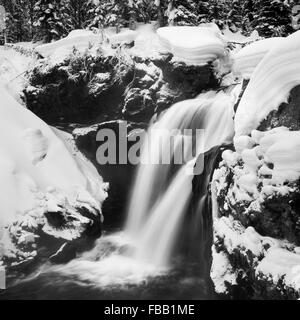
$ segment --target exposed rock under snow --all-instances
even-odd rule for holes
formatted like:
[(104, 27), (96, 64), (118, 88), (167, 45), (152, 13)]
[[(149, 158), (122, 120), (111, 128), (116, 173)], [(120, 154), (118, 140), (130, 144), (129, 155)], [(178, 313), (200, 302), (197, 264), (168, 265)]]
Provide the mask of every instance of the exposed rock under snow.
[(296, 290), (296, 291), (300, 291), (300, 254), (298, 253), (290, 252), (284, 249), (280, 248), (271, 248), (268, 252), (264, 258), (257, 267), (256, 273), (259, 277), (262, 273), (266, 277), (271, 279), (275, 283), (279, 282), (282, 278), (285, 285)]
[(235, 268), (240, 267), (239, 273), (246, 267), (251, 268), (255, 272), (242, 275), (246, 279), (249, 277), (256, 277), (249, 281), (256, 281), (258, 291), (260, 286), (259, 281), (267, 281), (280, 288), (284, 287), (288, 289), (292, 289), (297, 293), (300, 289), (300, 256), (296, 247), (286, 241), (282, 241), (267, 237), (263, 237), (256, 232), (252, 227), (244, 228), (239, 221), (229, 218), (223, 217), (214, 221), (214, 238), (215, 236), (213, 251), (213, 266), (211, 275), (218, 293), (227, 293), (228, 288), (237, 284), (237, 270), (232, 268), (232, 266), (228, 259), (235, 262)]

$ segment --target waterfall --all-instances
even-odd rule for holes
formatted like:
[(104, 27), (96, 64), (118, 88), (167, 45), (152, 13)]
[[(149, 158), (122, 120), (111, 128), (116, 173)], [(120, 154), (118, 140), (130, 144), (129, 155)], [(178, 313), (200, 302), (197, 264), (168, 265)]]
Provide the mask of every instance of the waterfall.
[[(197, 157), (187, 157), (179, 170), (174, 170), (174, 164), (140, 164), (128, 211), (128, 219), (125, 231), (136, 245), (134, 255), (135, 259), (152, 264), (158, 267), (169, 265), (173, 249), (176, 244), (181, 224), (188, 208), (192, 194), (192, 183), (193, 175), (189, 174), (196, 163)], [(194, 99), (181, 102), (176, 104), (162, 115), (160, 119), (148, 129), (153, 133), (145, 144), (142, 154), (142, 159), (160, 159), (167, 157), (166, 153), (170, 151), (170, 132), (175, 129), (183, 130), (188, 129), (204, 129), (204, 134), (201, 141), (189, 140), (184, 152), (191, 150), (197, 142), (196, 150), (201, 150), (203, 154), (215, 146), (232, 141), (233, 133), (233, 104), (230, 95), (223, 92), (208, 92)], [(172, 156), (174, 159), (175, 147)], [(164, 133), (162, 138), (160, 132)]]
[[(203, 218), (206, 208), (206, 198), (210, 177), (214, 167), (215, 157), (208, 157), (204, 153), (216, 146), (233, 141), (233, 110), (234, 102), (230, 93), (220, 92), (208, 92), (194, 99), (181, 102), (176, 104), (164, 113), (148, 130), (157, 129), (145, 140), (141, 159), (161, 160), (167, 158), (174, 159), (178, 149), (185, 154), (184, 161), (180, 164), (159, 164), (143, 161), (138, 170), (136, 179), (128, 209), (128, 217), (124, 232), (105, 236), (100, 239), (93, 250), (73, 260), (66, 265), (50, 267), (46, 272), (52, 274), (59, 274), (97, 285), (101, 288), (113, 286), (140, 283), (149, 278), (167, 274), (172, 264), (173, 253), (177, 245), (182, 245), (188, 248), (194, 260), (203, 259), (203, 255), (199, 254), (202, 238)], [(201, 140), (193, 139), (185, 139), (184, 135), (177, 136), (174, 142), (174, 148), (170, 148), (170, 132), (175, 129), (181, 132), (185, 129), (205, 129), (204, 135)], [(196, 189), (199, 193), (199, 204), (196, 209), (191, 212), (191, 204), (193, 200), (194, 177), (193, 170), (199, 161), (205, 163), (202, 174), (199, 172)], [(190, 152), (196, 146), (195, 150), (202, 152), (203, 157), (198, 153), (194, 156)], [(186, 141), (184, 148), (181, 148), (180, 140)]]

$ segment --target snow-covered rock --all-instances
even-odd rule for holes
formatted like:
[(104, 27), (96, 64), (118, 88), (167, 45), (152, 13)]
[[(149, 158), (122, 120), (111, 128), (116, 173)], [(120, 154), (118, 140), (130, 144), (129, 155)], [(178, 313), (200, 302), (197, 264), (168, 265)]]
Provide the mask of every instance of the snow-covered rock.
[(10, 96), (5, 87), (1, 83), (0, 88), (1, 102), (0, 111), (0, 240), (2, 251), (0, 259), (11, 265), (36, 258), (36, 240), (42, 229), (46, 234), (69, 241), (79, 238), (89, 225), (98, 220), (100, 226), (101, 220), (101, 205), (107, 196), (106, 192), (107, 186), (97, 172), (67, 141), (63, 133), (51, 128)]
[(236, 75), (241, 76), (245, 79), (250, 79), (252, 74), (258, 65), (269, 51), (276, 45), (278, 45), (283, 38), (277, 37), (279, 38), (270, 38), (254, 42), (246, 46), (235, 54), (234, 53), (233, 59), (234, 63), (233, 64), (233, 70)]
[(299, 297), (300, 287), (300, 256), (297, 252), (297, 248), (286, 241), (279, 240), (269, 237), (264, 237), (259, 234), (251, 227), (246, 228), (238, 221), (231, 218), (223, 217), (214, 221), (214, 234), (213, 261), (211, 276), (218, 294), (234, 294), (234, 288), (236, 288), (239, 294), (244, 291), (244, 295), (249, 298), (253, 294), (252, 298), (265, 298), (276, 297), (276, 286), (278, 298), (295, 298)]
[[(241, 91), (242, 97), (237, 104), (234, 145), (223, 153), (221, 162), (212, 179), (212, 193), (214, 201), (214, 249), (212, 277), (218, 290), (233, 297), (277, 299), (299, 299), (300, 295), (299, 279), (300, 275), (299, 245), (300, 239), (299, 225), (300, 221), (299, 201), (300, 187), (299, 183), (300, 173), (299, 169), (300, 147), (300, 114), (299, 110), (300, 94), (300, 62), (299, 58), (300, 48), (300, 32), (296, 33), (286, 38), (279, 40), (261, 60), (252, 75), (245, 91)], [(245, 55), (257, 52), (261, 44), (272, 44), (273, 40), (269, 40), (245, 49)], [(216, 263), (220, 260), (228, 266), (229, 275), (224, 272), (224, 267), (217, 268)]]
[(227, 27), (225, 27), (225, 28), (222, 32), (228, 41), (232, 43), (243, 44), (249, 43), (255, 41), (260, 40), (261, 38), (258, 33), (257, 31), (253, 31), (250, 36), (244, 36), (240, 30), (233, 32)]
[(211, 25), (207, 26), (194, 27), (188, 26), (165, 27), (157, 29), (157, 32), (164, 50), (173, 54), (175, 58), (190, 64), (203, 65), (222, 57), (224, 57), (227, 43), (220, 31), (215, 25)]
[(279, 106), (289, 98), (290, 92), (293, 88), (300, 84), (300, 31), (299, 31), (284, 39), (281, 39), (278, 44), (273, 47), (265, 56), (259, 64), (252, 75), (251, 79), (244, 93), (238, 108), (235, 119), (235, 128), (237, 136), (250, 134), (251, 130), (256, 129), (259, 125), (268, 115), (272, 110), (277, 110)]
[(51, 43), (45, 44), (40, 45), (35, 48), (35, 51), (45, 58), (51, 58), (51, 60), (56, 62), (61, 61), (71, 53), (75, 47), (77, 51), (83, 52), (93, 46), (100, 43), (102, 39), (100, 35), (95, 34), (91, 31), (85, 30), (74, 30), (66, 37), (60, 40)]
[(31, 54), (25, 55), (21, 54), (14, 49), (14, 47), (9, 47), (0, 47), (0, 75), (1, 81), (5, 82), (5, 87), (14, 98), (20, 100), (20, 95), (24, 87), (27, 82), (25, 75), (26, 71), (32, 69), (36, 65), (36, 61), (35, 56)]
[(127, 31), (122, 32), (118, 34), (113, 35), (110, 37), (110, 41), (111, 43), (116, 45), (117, 44), (129, 44), (133, 42), (137, 37), (139, 32), (131, 30), (127, 30)]

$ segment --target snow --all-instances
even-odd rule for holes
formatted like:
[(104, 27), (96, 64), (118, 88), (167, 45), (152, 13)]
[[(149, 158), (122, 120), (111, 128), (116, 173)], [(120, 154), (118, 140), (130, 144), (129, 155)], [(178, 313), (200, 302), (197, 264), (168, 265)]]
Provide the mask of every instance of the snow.
[(281, 127), (283, 128), (277, 128), (268, 132), (261, 138), (259, 142), (261, 147), (261, 151), (265, 154), (265, 160), (274, 165), (272, 172), (271, 184), (281, 185), (287, 182), (294, 182), (300, 178), (300, 165), (299, 161), (300, 157), (300, 131), (288, 131), (287, 128)]
[(51, 58), (52, 61), (61, 61), (67, 56), (72, 53), (75, 47), (79, 52), (83, 52), (91, 47), (100, 43), (102, 39), (100, 34), (97, 35), (90, 31), (86, 30), (74, 30), (66, 37), (60, 40), (50, 43), (41, 45), (36, 47), (35, 51), (45, 58)]
[(214, 284), (216, 293), (221, 294), (226, 294), (227, 290), (226, 283), (232, 285), (237, 285), (236, 280), (237, 276), (229, 262), (228, 258), (225, 253), (221, 252), (217, 252), (215, 248), (213, 246), (212, 253), (213, 258), (210, 276)]
[(256, 68), (246, 89), (242, 98), (235, 117), (235, 127), (236, 137), (249, 134), (252, 130), (257, 128), (261, 122), (266, 118), (271, 111), (276, 110), (283, 102), (287, 102), (290, 92), (294, 87), (300, 84), (300, 31), (299, 31), (282, 40), (270, 50)]
[(249, 36), (247, 36), (243, 35), (241, 31), (233, 32), (227, 27), (221, 31), (228, 40), (230, 42), (236, 43), (243, 44), (258, 40), (261, 38), (258, 33), (257, 31), (253, 31), (251, 35)]
[(258, 256), (264, 253), (264, 247), (263, 245), (265, 241), (274, 241), (274, 245), (277, 245), (277, 241), (270, 238), (266, 238), (262, 237), (251, 227), (246, 229), (237, 221), (232, 218), (223, 217), (220, 219), (216, 219), (214, 223), (214, 231), (217, 236), (223, 239), (227, 252), (231, 255), (237, 247), (242, 251), (250, 251), (254, 256)]
[(0, 81), (2, 80), (5, 84), (6, 88), (12, 96), (16, 99), (20, 100), (20, 94), (26, 82), (25, 73), (26, 71), (32, 69), (36, 62), (36, 60), (34, 57), (21, 55), (21, 54), (10, 48), (0, 47)]
[(224, 151), (222, 155), (222, 161), (219, 168), (214, 172), (213, 185), (218, 196), (227, 188), (229, 169), (232, 173), (233, 177), (231, 186), (226, 194), (226, 206), (240, 204), (245, 207), (245, 201), (248, 205), (247, 211), (255, 210), (256, 212), (264, 210), (260, 207), (266, 200), (275, 196), (287, 196), (295, 191), (295, 184), (300, 177), (300, 168), (299, 164), (300, 154), (300, 131), (290, 131), (285, 127), (279, 127), (277, 128), (263, 132), (253, 130), (250, 136), (241, 136), (234, 139), (235, 152), (228, 150)]
[[(0, 81), (0, 94), (2, 100), (0, 106), (0, 254), (0, 261), (5, 257), (12, 266), (33, 260), (37, 255), (37, 246), (36, 241), (37, 233), (41, 231), (55, 238), (60, 238), (67, 241), (79, 238), (91, 220), (81, 215), (79, 208), (85, 208), (101, 220), (101, 206), (107, 195), (108, 185), (104, 183), (97, 171), (92, 165), (76, 148), (71, 135), (50, 127), (37, 117), (18, 103), (9, 93), (4, 84)], [(53, 213), (58, 212), (67, 223), (63, 229), (57, 229), (50, 225), (45, 214)]]
[(152, 56), (156, 56), (161, 48), (159, 38), (156, 32), (156, 21), (155, 23), (140, 25), (137, 28), (137, 35), (135, 39), (135, 44), (131, 51), (134, 55), (146, 57)]
[(164, 27), (157, 30), (157, 33), (160, 39), (161, 44), (165, 51), (172, 53), (174, 57), (180, 60), (191, 64), (202, 65), (221, 57), (225, 57), (225, 50), (227, 43), (220, 31), (215, 25), (210, 25), (208, 26), (202, 26), (198, 27), (186, 26)]
[(274, 283), (278, 282), (281, 279), (283, 279), (283, 283), (287, 286), (297, 291), (300, 291), (300, 254), (290, 252), (281, 248), (271, 248), (268, 252), (264, 259), (261, 261), (256, 270), (256, 275), (260, 275), (261, 272), (265, 277), (271, 278)]
[[(95, 183), (90, 181), (88, 176), (82, 171), (83, 166), (74, 159), (63, 143), (56, 135), (50, 127), (29, 111), (17, 103), (8, 93), (2, 84), (0, 88), (1, 99), (0, 112), (0, 151), (0, 191), (1, 199), (0, 204), (1, 220), (2, 224), (11, 222), (19, 216), (35, 208), (37, 204), (40, 193), (46, 193), (51, 190), (61, 191), (65, 196), (67, 201), (71, 204), (75, 204), (80, 194), (90, 190), (89, 196), (87, 196), (92, 207), (101, 211), (100, 205), (104, 197), (104, 191), (101, 198), (98, 190), (92, 190)], [(94, 198), (98, 194), (99, 199)]]
[(284, 38), (276, 37), (278, 38), (270, 38), (257, 41), (252, 43), (253, 44), (248, 45), (242, 49), (233, 56), (234, 63), (233, 64), (233, 70), (235, 74), (241, 76), (245, 79), (250, 79), (255, 69), (265, 56), (272, 48), (280, 43)]
[(127, 30), (127, 31), (122, 32), (118, 34), (116, 34), (110, 37), (110, 42), (113, 44), (129, 44), (133, 42), (136, 38), (139, 32), (131, 30)]
[(78, 52), (82, 53), (91, 48), (97, 53), (97, 49), (101, 48), (103, 50), (108, 53), (112, 51), (111, 45), (118, 45), (129, 44), (136, 41), (136, 45), (133, 52), (145, 53), (146, 51), (149, 55), (151, 50), (157, 51), (157, 45), (153, 45), (158, 42), (158, 38), (155, 32), (153, 24), (147, 24), (145, 25), (138, 25), (137, 29), (133, 31), (127, 28), (123, 28), (120, 33), (116, 34), (116, 28), (106, 28), (95, 33), (91, 31), (81, 29), (72, 31), (68, 36), (60, 40), (47, 44), (43, 44), (35, 47), (35, 51), (45, 58), (49, 58), (54, 63), (58, 63), (62, 61), (73, 52), (75, 47)]
[[(300, 256), (297, 248), (287, 242), (268, 237), (264, 237), (259, 234), (251, 227), (245, 229), (240, 223), (232, 218), (223, 217), (220, 219), (214, 219), (215, 244), (220, 238), (224, 243), (226, 251), (217, 252), (215, 246), (213, 248), (213, 262), (211, 276), (218, 293), (226, 293), (226, 282), (234, 286), (235, 282), (236, 276), (228, 259), (228, 255), (233, 254), (237, 251), (247, 259), (251, 269), (254, 269), (256, 277), (266, 279), (277, 285), (282, 278), (285, 285), (298, 291), (300, 290)], [(251, 253), (251, 257), (249, 260), (249, 253)]]

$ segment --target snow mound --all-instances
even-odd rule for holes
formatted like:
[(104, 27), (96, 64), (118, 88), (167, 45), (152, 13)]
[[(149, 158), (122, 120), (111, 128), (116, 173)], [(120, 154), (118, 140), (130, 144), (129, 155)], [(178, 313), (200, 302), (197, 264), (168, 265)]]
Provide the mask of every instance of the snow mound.
[(262, 274), (272, 278), (274, 283), (279, 282), (282, 278), (285, 285), (292, 288), (298, 292), (300, 289), (300, 255), (288, 251), (281, 248), (273, 248), (269, 250), (266, 256), (257, 267), (256, 272), (257, 275)]
[(10, 94), (16, 99), (20, 99), (20, 94), (24, 88), (24, 85), (28, 82), (25, 76), (25, 72), (33, 68), (36, 63), (36, 59), (32, 56), (26, 56), (19, 53), (15, 50), (11, 48), (4, 47), (0, 47), (0, 76), (2, 81), (6, 83), (6, 87)]
[(233, 70), (235, 74), (240, 75), (245, 79), (250, 79), (251, 76), (255, 69), (265, 56), (274, 46), (279, 44), (284, 38), (279, 37), (275, 38), (270, 38), (258, 41), (255, 42), (245, 47), (235, 54), (233, 58), (234, 61), (233, 66)]
[(92, 31), (84, 30), (74, 30), (66, 37), (60, 40), (48, 44), (44, 44), (36, 47), (35, 51), (45, 58), (50, 57), (53, 61), (58, 60), (60, 61), (65, 58), (68, 54), (72, 53), (72, 52), (75, 47), (78, 51), (83, 52), (96, 44), (100, 44), (101, 40), (101, 35), (95, 35)]
[(101, 203), (105, 198), (104, 184), (99, 176), (94, 180), (90, 179), (95, 173), (87, 175), (87, 168), (84, 172), (82, 162), (73, 157), (65, 145), (57, 136), (50, 127), (29, 111), (16, 102), (2, 85), (0, 85), (1, 104), (0, 109), (0, 211), (0, 223), (4, 225), (12, 222), (16, 219), (39, 206), (39, 200), (47, 193), (61, 193), (70, 206), (77, 207), (79, 199), (92, 210), (101, 212)]
[(131, 30), (127, 30), (127, 31), (122, 32), (118, 34), (112, 35), (110, 38), (110, 42), (113, 44), (129, 44), (135, 40), (138, 34), (136, 31)]
[(242, 44), (248, 43), (254, 41), (261, 39), (257, 31), (253, 31), (251, 35), (249, 36), (247, 36), (243, 35), (241, 31), (233, 32), (227, 27), (222, 31), (222, 32), (229, 42), (232, 42)]
[(252, 130), (257, 128), (261, 122), (268, 116), (271, 111), (276, 110), (283, 102), (287, 102), (290, 92), (294, 87), (300, 84), (300, 30), (290, 36), (279, 41), (263, 59), (259, 64), (252, 75), (251, 79), (245, 91), (238, 108), (235, 119), (235, 126), (236, 136), (245, 135), (249, 134)]
[[(234, 255), (238, 252), (247, 260), (251, 268), (255, 270), (255, 278), (259, 280), (266, 279), (271, 282), (276, 286), (282, 286), (282, 284), (288, 288), (296, 291), (300, 291), (300, 258), (299, 249), (286, 241), (276, 239), (269, 237), (264, 237), (255, 231), (253, 227), (244, 228), (239, 221), (235, 220), (231, 217), (223, 217), (214, 221), (214, 233), (215, 241), (224, 243), (227, 251), (220, 251), (216, 252), (216, 248), (213, 246), (213, 263), (211, 275), (218, 293), (226, 293), (228, 284), (232, 285), (236, 284), (237, 271), (233, 269), (228, 259), (228, 255)], [(250, 255), (251, 259), (248, 258)]]
[(198, 27), (186, 26), (177, 26), (173, 27), (164, 27), (157, 30), (161, 45), (166, 51), (172, 53), (175, 58), (188, 63), (198, 65), (203, 65), (215, 60), (225, 55), (225, 48), (227, 44), (225, 39), (218, 28), (213, 26), (202, 26)]

